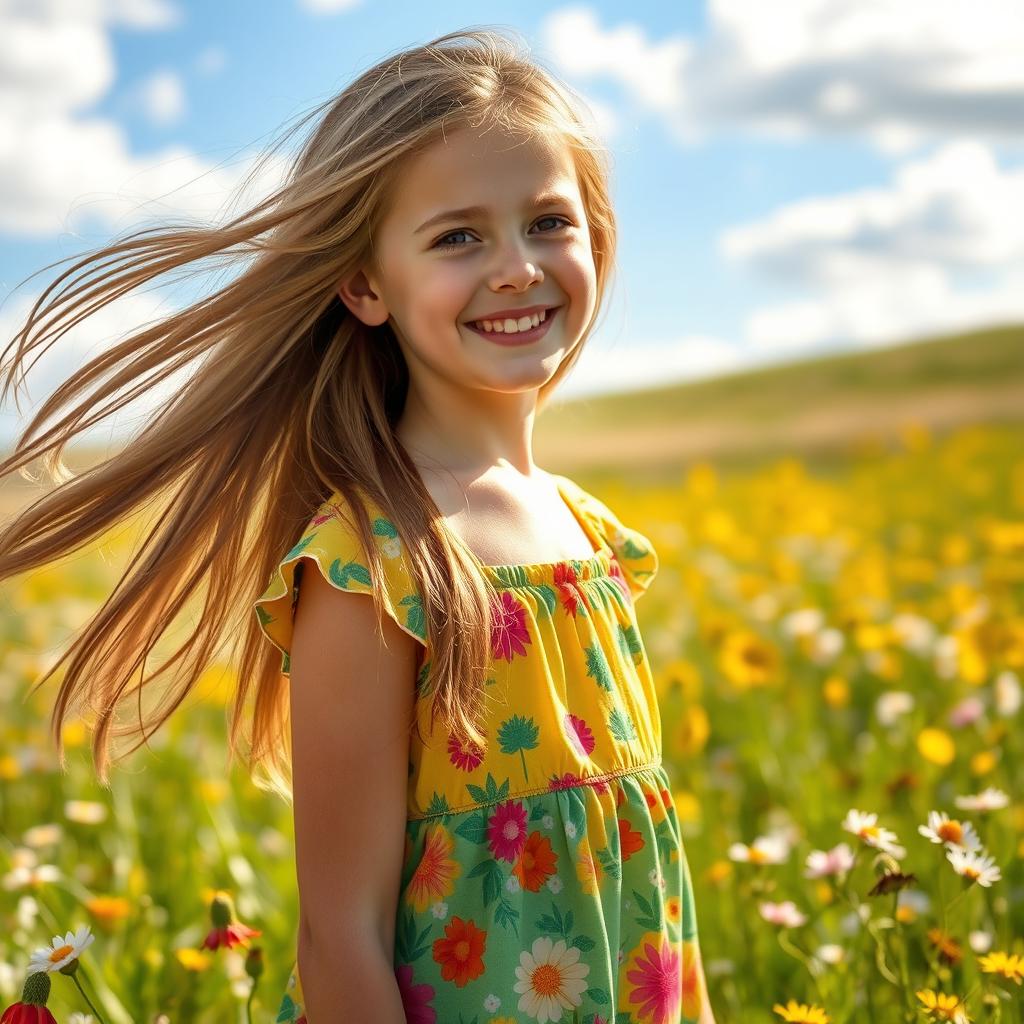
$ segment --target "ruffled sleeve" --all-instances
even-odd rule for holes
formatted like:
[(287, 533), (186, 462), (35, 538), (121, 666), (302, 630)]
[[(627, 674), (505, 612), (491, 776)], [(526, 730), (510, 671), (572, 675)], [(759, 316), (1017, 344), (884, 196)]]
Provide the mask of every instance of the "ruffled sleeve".
[(658, 571), (659, 557), (650, 539), (636, 529), (626, 526), (606, 504), (568, 478), (562, 477), (570, 486), (580, 508), (593, 522), (600, 535), (607, 543), (634, 600), (646, 591)]
[[(264, 592), (253, 605), (262, 633), (282, 652), (282, 673), (289, 676), (294, 613), (303, 572), (311, 565), (336, 589), (365, 594), (372, 600), (372, 582), (368, 559), (355, 528), (344, 518), (350, 513), (346, 499), (337, 491), (318, 509), (291, 550), (284, 555)], [(373, 504), (366, 501), (374, 539), (380, 552), (385, 572), (383, 583), (383, 606), (388, 615), (405, 631), (427, 648), (426, 624), (421, 598), (414, 586), (400, 539), (394, 526)]]

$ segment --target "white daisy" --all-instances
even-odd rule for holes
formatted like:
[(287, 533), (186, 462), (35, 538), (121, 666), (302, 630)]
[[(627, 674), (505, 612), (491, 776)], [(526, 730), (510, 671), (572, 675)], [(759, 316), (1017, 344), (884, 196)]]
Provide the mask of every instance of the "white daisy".
[(928, 824), (918, 826), (918, 832), (934, 843), (956, 846), (969, 850), (980, 850), (982, 845), (979, 837), (971, 822), (950, 819), (946, 812), (929, 811)]
[(534, 940), (531, 951), (522, 950), (516, 970), (517, 980), (513, 987), (513, 991), (522, 994), (517, 1007), (540, 1024), (562, 1020), (564, 1010), (572, 1010), (580, 1006), (582, 994), (588, 987), (585, 979), (590, 970), (589, 965), (580, 962), (580, 949), (575, 946), (569, 946), (561, 939), (554, 943), (549, 936), (540, 936)]
[(1009, 802), (1009, 797), (1005, 792), (993, 787), (988, 787), (982, 793), (975, 795), (957, 796), (954, 801), (957, 807), (962, 809), (979, 811), (998, 810), (1006, 807)]
[(842, 828), (857, 836), (867, 845), (889, 854), (897, 860), (906, 856), (906, 849), (898, 844), (896, 834), (884, 828), (877, 826), (877, 814), (851, 809), (842, 823)]
[(38, 949), (32, 954), (27, 973), (50, 972), (59, 971), (72, 961), (77, 959), (94, 940), (95, 936), (90, 933), (90, 925), (86, 924), (79, 927), (74, 933), (68, 931), (63, 938), (58, 935), (54, 936), (50, 946)]
[(965, 850), (958, 847), (947, 848), (947, 857), (956, 872), (963, 877), (982, 886), (989, 887), (992, 883), (1001, 879), (1001, 873), (999, 867), (995, 865), (994, 859), (980, 851)]

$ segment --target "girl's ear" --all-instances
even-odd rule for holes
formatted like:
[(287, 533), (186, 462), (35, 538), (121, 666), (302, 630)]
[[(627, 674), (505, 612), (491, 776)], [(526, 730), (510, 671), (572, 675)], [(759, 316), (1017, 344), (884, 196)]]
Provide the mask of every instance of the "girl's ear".
[(383, 299), (379, 296), (362, 269), (340, 283), (338, 289), (339, 296), (353, 315), (368, 326), (379, 326), (388, 320), (389, 314)]

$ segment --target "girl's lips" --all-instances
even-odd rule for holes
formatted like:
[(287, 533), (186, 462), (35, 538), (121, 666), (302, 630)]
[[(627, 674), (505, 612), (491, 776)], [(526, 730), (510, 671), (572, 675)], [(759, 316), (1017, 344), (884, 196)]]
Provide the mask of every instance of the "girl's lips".
[(466, 324), (469, 328), (488, 340), (497, 344), (505, 346), (514, 346), (526, 344), (537, 340), (542, 337), (561, 308), (560, 305), (547, 310), (546, 319), (537, 326), (524, 331), (520, 331), (512, 333), (488, 332), (472, 323)]

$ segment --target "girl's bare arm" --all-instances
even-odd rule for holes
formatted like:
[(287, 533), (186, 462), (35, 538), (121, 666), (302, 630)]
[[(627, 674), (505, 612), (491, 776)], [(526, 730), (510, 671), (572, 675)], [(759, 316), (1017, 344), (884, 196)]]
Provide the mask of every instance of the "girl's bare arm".
[(296, 859), (300, 904), (298, 963), (309, 1024), (334, 1024), (343, 1020), (371, 1020), (378, 1024), (404, 1024), (405, 1017), (393, 965), (394, 928), (404, 851), (410, 724), (419, 643), (386, 616), (382, 625), (386, 646), (379, 641), (374, 603), (368, 595), (341, 592), (330, 585), (311, 563), (305, 563), (292, 638), (290, 694)]

